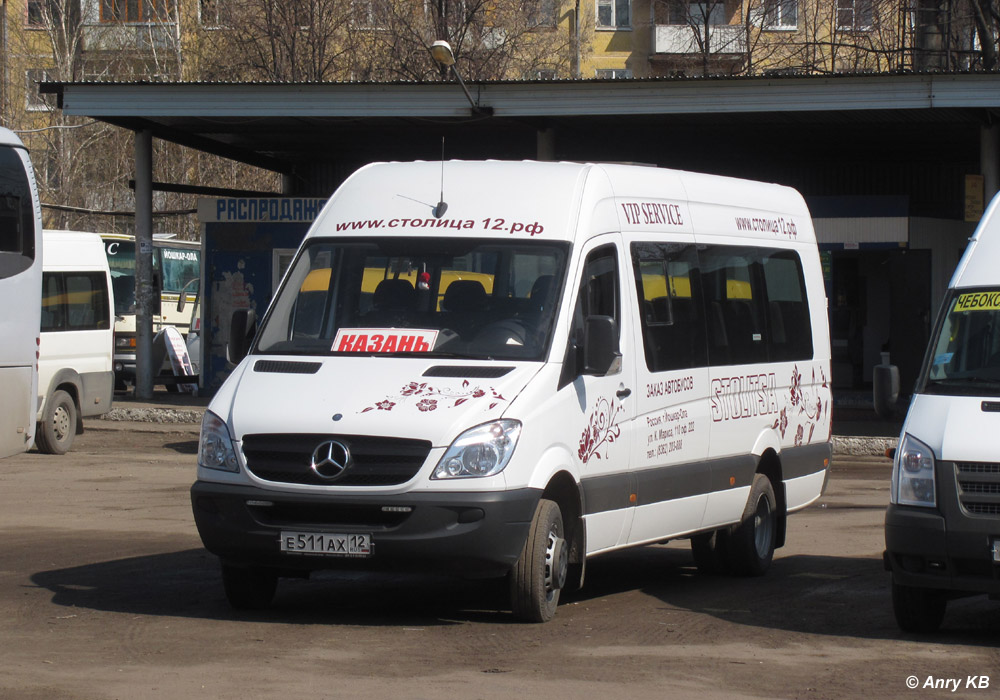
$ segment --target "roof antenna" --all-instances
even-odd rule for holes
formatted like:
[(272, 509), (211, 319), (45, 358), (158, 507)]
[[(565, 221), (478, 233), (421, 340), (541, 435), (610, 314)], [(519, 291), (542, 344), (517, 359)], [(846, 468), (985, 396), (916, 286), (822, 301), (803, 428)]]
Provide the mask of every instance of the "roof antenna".
[(448, 206), (444, 199), (443, 191), (444, 189), (444, 172), (445, 150), (445, 137), (442, 136), (441, 174), (441, 191), (440, 200), (433, 211), (434, 216), (440, 219), (447, 210)]

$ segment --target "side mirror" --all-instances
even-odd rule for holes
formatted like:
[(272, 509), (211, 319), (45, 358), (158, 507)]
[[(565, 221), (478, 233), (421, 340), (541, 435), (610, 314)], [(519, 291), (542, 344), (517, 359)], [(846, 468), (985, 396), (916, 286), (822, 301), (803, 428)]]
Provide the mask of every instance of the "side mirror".
[(873, 376), (873, 403), (876, 414), (881, 418), (887, 420), (892, 419), (895, 415), (900, 386), (898, 367), (885, 362), (874, 367)]
[(246, 308), (234, 310), (231, 320), (227, 354), (230, 362), (238, 364), (248, 353), (257, 329), (256, 317), (253, 309)]
[(179, 294), (176, 309), (178, 313), (184, 310), (186, 303), (186, 297), (189, 292), (192, 285), (197, 293), (197, 286), (200, 280), (196, 278), (189, 281), (181, 290)]
[(582, 374), (600, 376), (604, 376), (615, 373), (620, 370), (621, 353), (619, 348), (618, 329), (615, 320), (609, 316), (590, 316), (585, 319), (584, 326), (583, 357), (583, 367)]

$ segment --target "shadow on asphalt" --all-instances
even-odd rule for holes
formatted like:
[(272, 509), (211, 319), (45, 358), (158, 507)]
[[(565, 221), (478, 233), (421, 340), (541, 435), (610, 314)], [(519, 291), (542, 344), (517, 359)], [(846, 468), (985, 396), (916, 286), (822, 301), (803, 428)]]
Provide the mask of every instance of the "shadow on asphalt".
[[(892, 617), (888, 577), (879, 559), (799, 555), (777, 558), (766, 577), (744, 578), (698, 574), (686, 547), (645, 547), (606, 555), (589, 562), (585, 588), (563, 596), (563, 604), (586, 604), (587, 613), (564, 609), (556, 615), (601, 614), (602, 599), (637, 593), (647, 595), (650, 613), (676, 609), (703, 614), (735, 624), (800, 633), (872, 639), (916, 639), (943, 644), (996, 645), (1000, 619), (1000, 607), (980, 597), (951, 602), (942, 631), (935, 635), (916, 636), (900, 633)], [(515, 622), (506, 607), (506, 588), (503, 580), (469, 581), (425, 575), (354, 572), (320, 572), (309, 580), (281, 579), (274, 604), (268, 610), (252, 613), (232, 611), (225, 600), (216, 558), (201, 549), (119, 559), (35, 573), (31, 582), (51, 591), (57, 605), (133, 614), (303, 624), (386, 626), (432, 626), (467, 623), (507, 624)], [(624, 609), (633, 612), (644, 603), (631, 602)], [(607, 601), (609, 615), (621, 601)]]
[(163, 447), (181, 454), (189, 454), (193, 455), (198, 453), (199, 440), (191, 440), (187, 441), (184, 441), (168, 443), (164, 444)]

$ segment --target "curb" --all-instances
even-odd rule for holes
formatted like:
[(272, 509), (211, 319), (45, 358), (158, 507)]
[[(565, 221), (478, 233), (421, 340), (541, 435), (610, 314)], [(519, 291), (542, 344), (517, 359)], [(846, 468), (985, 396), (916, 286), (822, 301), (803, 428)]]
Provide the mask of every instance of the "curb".
[(200, 424), (204, 413), (204, 409), (196, 410), (165, 408), (132, 407), (128, 408), (115, 407), (102, 416), (100, 420), (112, 422), (128, 422), (161, 423), (169, 424), (186, 423)]
[(893, 449), (897, 446), (898, 438), (882, 437), (838, 436), (833, 436), (833, 453), (837, 455), (864, 456), (885, 456), (886, 450)]

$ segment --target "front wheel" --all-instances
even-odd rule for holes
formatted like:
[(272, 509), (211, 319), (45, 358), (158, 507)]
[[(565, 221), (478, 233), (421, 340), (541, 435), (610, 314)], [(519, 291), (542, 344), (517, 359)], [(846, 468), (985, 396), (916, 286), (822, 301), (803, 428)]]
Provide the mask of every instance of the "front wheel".
[(930, 633), (938, 630), (943, 620), (947, 604), (947, 598), (943, 591), (902, 585), (892, 581), (892, 601), (894, 614), (898, 625), (904, 632), (919, 633)]
[(768, 477), (762, 474), (756, 474), (752, 482), (749, 498), (741, 521), (732, 531), (728, 543), (730, 563), (734, 573), (745, 576), (759, 576), (764, 574), (770, 566), (775, 549), (777, 531), (776, 510), (776, 501), (772, 485)]
[(56, 390), (47, 401), (43, 419), (36, 427), (36, 433), (35, 444), (42, 453), (62, 455), (69, 451), (73, 443), (77, 428), (77, 413), (75, 404), (71, 396), (63, 390)]
[(221, 568), (224, 590), (230, 605), (236, 610), (260, 610), (268, 607), (274, 598), (277, 584), (277, 575), (267, 569), (251, 567), (245, 567), (223, 564)]
[(568, 544), (565, 539), (563, 522), (559, 506), (553, 501), (542, 499), (537, 506), (526, 543), (510, 574), (510, 595), (514, 615), (522, 620), (534, 622), (546, 622), (554, 616), (562, 588), (566, 585), (568, 566)]

